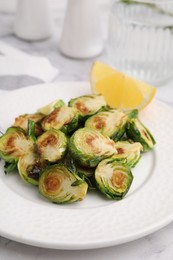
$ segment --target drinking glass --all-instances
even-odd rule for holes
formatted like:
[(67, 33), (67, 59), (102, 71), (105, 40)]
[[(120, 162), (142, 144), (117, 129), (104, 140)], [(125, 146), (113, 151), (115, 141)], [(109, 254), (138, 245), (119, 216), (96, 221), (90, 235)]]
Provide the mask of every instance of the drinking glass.
[(142, 0), (144, 1), (136, 0), (115, 0), (111, 9), (109, 30), (108, 45), (107, 47), (109, 60), (112, 66), (128, 74), (129, 75), (155, 85), (159, 86), (173, 77), (173, 0)]

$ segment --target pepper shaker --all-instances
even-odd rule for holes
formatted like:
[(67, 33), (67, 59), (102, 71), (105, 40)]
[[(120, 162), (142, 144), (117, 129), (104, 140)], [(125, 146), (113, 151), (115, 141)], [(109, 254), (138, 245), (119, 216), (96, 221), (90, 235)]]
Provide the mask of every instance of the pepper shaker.
[(52, 30), (52, 23), (49, 6), (49, 1), (47, 0), (18, 0), (17, 10), (15, 23), (14, 26), (14, 32), (18, 37), (23, 39), (26, 40), (41, 40), (47, 38), (51, 36)]

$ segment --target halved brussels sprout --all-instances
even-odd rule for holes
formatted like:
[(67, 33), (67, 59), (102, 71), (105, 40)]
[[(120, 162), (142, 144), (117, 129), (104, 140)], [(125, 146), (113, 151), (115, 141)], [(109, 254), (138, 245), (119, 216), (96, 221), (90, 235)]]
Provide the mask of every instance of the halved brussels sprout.
[(85, 120), (85, 119), (99, 111), (101, 108), (107, 105), (105, 100), (103, 96), (101, 95), (84, 95), (86, 96), (82, 96), (75, 98), (71, 99), (68, 104), (70, 105), (68, 106), (74, 107), (77, 111), (79, 115), (81, 120)]
[(72, 136), (70, 139), (69, 148), (69, 150), (72, 156), (76, 162), (83, 166), (90, 167), (94, 167), (102, 160), (113, 155), (113, 154), (117, 153), (115, 146), (115, 142), (108, 137), (106, 137), (100, 133), (100, 132), (90, 128), (85, 127), (85, 128), (78, 129)]
[(117, 154), (112, 157), (118, 160), (116, 161), (119, 161), (123, 163), (123, 164), (127, 164), (130, 168), (135, 166), (137, 164), (141, 157), (141, 152), (143, 149), (142, 145), (138, 142), (131, 143), (127, 141), (120, 141), (115, 143), (115, 146), (117, 150)]
[(116, 141), (120, 139), (121, 137), (125, 132), (125, 128), (127, 121), (128, 117), (124, 113), (119, 111), (115, 109), (110, 109), (109, 111), (105, 111), (99, 112), (86, 120), (85, 125), (87, 127), (89, 127), (101, 132), (102, 134), (111, 138), (115, 140)]
[(18, 127), (12, 127), (8, 128), (5, 134), (0, 137), (0, 157), (6, 161), (8, 162), (17, 161), (18, 161), (19, 157), (22, 156), (27, 153), (31, 150), (33, 149), (33, 141), (29, 138), (27, 138), (25, 134), (23, 129)]
[(28, 120), (31, 120), (35, 122), (36, 123), (35, 126), (35, 135), (37, 136), (41, 134), (42, 132), (41, 126), (39, 124), (41, 121), (45, 116), (43, 114), (39, 113), (34, 113), (36, 114), (27, 114), (21, 115), (15, 118), (15, 122), (14, 122), (13, 126), (22, 128), (27, 134), (28, 128)]
[(73, 131), (78, 125), (78, 116), (76, 111), (74, 108), (65, 106), (63, 106), (57, 108), (47, 116), (46, 116), (42, 122), (42, 127), (45, 131), (48, 130), (53, 129), (60, 130), (66, 133), (69, 133)]
[(41, 160), (46, 160), (50, 162), (56, 162), (61, 159), (65, 155), (67, 148), (67, 138), (64, 133), (58, 130), (53, 129), (43, 133), (37, 140), (36, 143), (37, 147), (37, 151)]
[(119, 200), (123, 198), (127, 193), (131, 185), (133, 178), (133, 176), (129, 167), (120, 163), (113, 159), (109, 158), (104, 160), (99, 163), (96, 169), (95, 174), (96, 186), (97, 184), (98, 189), (110, 199)]
[(78, 176), (66, 167), (65, 165), (61, 164), (55, 164), (44, 169), (39, 180), (39, 192), (45, 197), (49, 200), (56, 203), (69, 203), (77, 201), (80, 201), (84, 199), (86, 195), (88, 186), (86, 182), (85, 182)]
[(26, 182), (34, 185), (38, 185), (38, 182), (40, 173), (42, 166), (42, 165), (39, 159), (37, 154), (36, 154), (32, 151), (31, 151), (26, 154), (20, 157), (17, 165), (20, 177)]
[(65, 105), (64, 101), (60, 99), (58, 100), (53, 101), (47, 105), (44, 106), (38, 109), (37, 112), (45, 115), (49, 115), (53, 110), (57, 108)]
[(156, 143), (152, 135), (149, 131), (142, 123), (139, 119), (131, 119), (127, 124), (126, 128), (126, 132), (127, 136), (135, 142), (139, 142), (141, 143), (143, 147), (143, 151), (145, 152), (149, 150), (153, 149), (155, 143)]

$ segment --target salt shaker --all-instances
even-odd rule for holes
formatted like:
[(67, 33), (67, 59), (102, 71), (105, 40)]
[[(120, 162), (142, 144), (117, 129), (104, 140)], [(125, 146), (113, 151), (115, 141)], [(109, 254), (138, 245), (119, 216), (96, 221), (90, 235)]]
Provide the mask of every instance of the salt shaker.
[(41, 40), (46, 38), (50, 36), (52, 32), (52, 23), (49, 6), (49, 1), (47, 0), (18, 0), (18, 4), (17, 9), (16, 18), (14, 26), (14, 33), (20, 38), (27, 40)]
[(99, 9), (95, 1), (96, 0), (68, 0), (64, 23), (61, 38), (59, 44), (59, 48), (61, 52), (67, 56), (74, 58), (89, 58), (97, 55), (102, 52), (104, 46), (103, 41), (102, 33), (101, 22), (99, 14)]

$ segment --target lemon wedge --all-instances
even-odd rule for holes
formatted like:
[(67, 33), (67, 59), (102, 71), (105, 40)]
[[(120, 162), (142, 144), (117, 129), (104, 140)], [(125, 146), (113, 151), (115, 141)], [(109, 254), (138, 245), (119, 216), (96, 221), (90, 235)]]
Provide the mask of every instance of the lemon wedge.
[(156, 88), (150, 85), (139, 80), (131, 77), (111, 67), (104, 63), (98, 61), (92, 64), (90, 75), (90, 81), (91, 89), (93, 94), (102, 94), (109, 106), (125, 111), (135, 109), (142, 110), (151, 102), (154, 97), (156, 93)]

